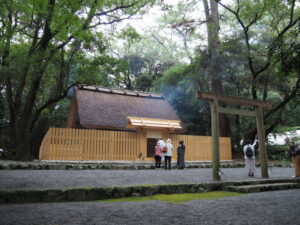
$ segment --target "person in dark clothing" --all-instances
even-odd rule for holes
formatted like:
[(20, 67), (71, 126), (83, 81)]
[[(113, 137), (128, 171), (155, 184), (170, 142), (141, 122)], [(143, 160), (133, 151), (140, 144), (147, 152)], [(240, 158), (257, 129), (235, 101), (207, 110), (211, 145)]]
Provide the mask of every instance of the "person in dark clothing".
[(178, 169), (184, 169), (185, 165), (185, 158), (184, 160), (185, 154), (185, 146), (183, 141), (179, 141), (179, 145), (177, 149), (177, 165)]

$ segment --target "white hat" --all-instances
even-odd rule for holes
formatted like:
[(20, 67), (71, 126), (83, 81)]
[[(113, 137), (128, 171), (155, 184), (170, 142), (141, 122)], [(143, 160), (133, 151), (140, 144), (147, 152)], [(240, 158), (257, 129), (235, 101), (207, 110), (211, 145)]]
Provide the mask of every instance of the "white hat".
[(171, 139), (167, 139), (166, 141), (167, 143), (171, 143)]

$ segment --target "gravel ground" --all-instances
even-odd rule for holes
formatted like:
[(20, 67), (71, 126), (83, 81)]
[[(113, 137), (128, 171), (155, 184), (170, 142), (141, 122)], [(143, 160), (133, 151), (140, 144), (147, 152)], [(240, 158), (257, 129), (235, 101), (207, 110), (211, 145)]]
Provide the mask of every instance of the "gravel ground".
[[(201, 168), (203, 169), (167, 170), (160, 169), (152, 170), (0, 170), (0, 190), (19, 189), (33, 189), (79, 187), (92, 187), (115, 186), (124, 186), (148, 184), (181, 183), (189, 183), (212, 182), (212, 169), (208, 168), (207, 169)], [(260, 179), (260, 168), (257, 168), (256, 175), (254, 178), (247, 178), (245, 168), (223, 168), (221, 177), (222, 181), (230, 181), (253, 180)], [(294, 168), (269, 168), (270, 178), (290, 178), (294, 172)]]
[(33, 204), (22, 204), (0, 205), (1, 216), (0, 221), (0, 225), (78, 225), (101, 225), (124, 224), (133, 225), (137, 224), (144, 225), (162, 225), (167, 224), (178, 225), (220, 225), (258, 225), (262, 224), (267, 225), (300, 225), (300, 218), (299, 214), (300, 210), (300, 190), (287, 190), (285, 191), (277, 191), (248, 194), (242, 196), (211, 200), (194, 200), (177, 205), (159, 201), (132, 202), (114, 203), (92, 202), (55, 203)]

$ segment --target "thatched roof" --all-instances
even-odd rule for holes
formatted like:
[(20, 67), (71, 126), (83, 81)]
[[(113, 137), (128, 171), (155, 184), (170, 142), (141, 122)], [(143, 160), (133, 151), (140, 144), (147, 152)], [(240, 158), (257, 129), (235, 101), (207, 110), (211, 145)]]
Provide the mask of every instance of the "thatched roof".
[(128, 117), (138, 117), (171, 120), (180, 120), (174, 110), (161, 94), (155, 93), (150, 93), (138, 92), (123, 90), (115, 90), (101, 87), (83, 86), (79, 86), (76, 90), (75, 94), (76, 98), (79, 122), (82, 127), (94, 127), (118, 129), (128, 129)]

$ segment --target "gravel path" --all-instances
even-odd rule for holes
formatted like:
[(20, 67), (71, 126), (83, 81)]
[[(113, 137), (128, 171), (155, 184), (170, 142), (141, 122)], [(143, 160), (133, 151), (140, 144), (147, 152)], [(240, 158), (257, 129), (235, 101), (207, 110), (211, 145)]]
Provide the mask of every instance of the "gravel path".
[[(208, 168), (206, 169), (202, 169), (168, 170), (159, 169), (153, 170), (0, 170), (0, 190), (7, 189), (35, 189), (77, 187), (92, 187), (115, 186), (124, 186), (148, 184), (181, 183), (189, 183), (212, 182), (212, 169)], [(253, 180), (260, 179), (260, 168), (257, 168), (256, 177), (252, 178), (248, 178), (246, 175), (246, 170), (243, 168), (222, 168), (222, 181), (230, 181)], [(294, 168), (269, 168), (270, 178), (290, 178), (294, 172)]]
[(0, 205), (1, 216), (0, 221), (1, 225), (68, 225), (120, 225), (124, 224), (133, 225), (137, 224), (142, 225), (162, 225), (166, 224), (179, 225), (238, 225), (257, 225), (261, 224), (268, 225), (300, 225), (300, 218), (299, 214), (300, 210), (300, 190), (287, 190), (285, 191), (277, 191), (248, 194), (242, 196), (213, 200), (196, 200), (187, 202), (177, 205), (159, 201), (134, 202), (114, 203), (92, 202), (57, 203), (47, 204), (22, 204)]

